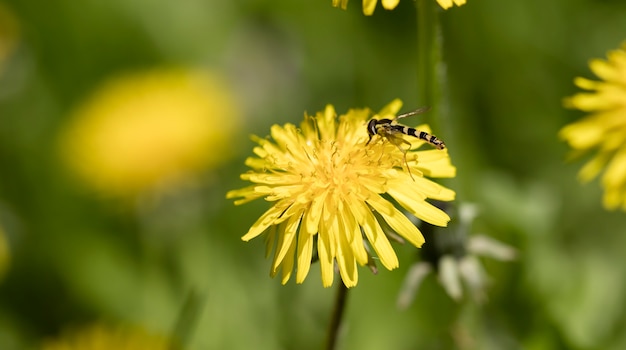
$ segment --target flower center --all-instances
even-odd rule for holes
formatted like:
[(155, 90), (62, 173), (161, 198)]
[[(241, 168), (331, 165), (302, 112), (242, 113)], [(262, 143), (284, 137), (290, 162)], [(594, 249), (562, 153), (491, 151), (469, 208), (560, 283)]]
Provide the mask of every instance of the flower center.
[(355, 159), (363, 157), (364, 153), (363, 149), (343, 146), (334, 141), (320, 141), (315, 152), (307, 152), (310, 162), (310, 166), (300, 170), (303, 180), (303, 185), (306, 186), (311, 193), (316, 193), (320, 191), (325, 191), (341, 197), (351, 191), (358, 186), (359, 168), (356, 164)]

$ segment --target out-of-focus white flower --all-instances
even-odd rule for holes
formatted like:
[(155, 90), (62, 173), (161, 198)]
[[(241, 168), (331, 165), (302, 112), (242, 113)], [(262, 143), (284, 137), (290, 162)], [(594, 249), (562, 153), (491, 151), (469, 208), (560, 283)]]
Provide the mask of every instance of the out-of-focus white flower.
[[(458, 222), (451, 222), (450, 229), (445, 232), (439, 232), (426, 239), (424, 250), (427, 250), (427, 244), (432, 243), (429, 257), (412, 265), (407, 274), (397, 300), (398, 307), (403, 309), (408, 307), (413, 301), (424, 279), (432, 272), (436, 273), (439, 282), (449, 296), (459, 302), (464, 296), (464, 286), (468, 289), (473, 299), (478, 303), (486, 301), (485, 289), (487, 282), (487, 275), (478, 257), (487, 257), (502, 261), (514, 260), (517, 254), (515, 249), (485, 235), (467, 235), (472, 223), (478, 214), (477, 208), (474, 204), (461, 203), (458, 210)], [(438, 237), (444, 240), (444, 244), (437, 244)], [(441, 237), (436, 235), (451, 235), (447, 237)], [(423, 229), (424, 235), (427, 231)]]

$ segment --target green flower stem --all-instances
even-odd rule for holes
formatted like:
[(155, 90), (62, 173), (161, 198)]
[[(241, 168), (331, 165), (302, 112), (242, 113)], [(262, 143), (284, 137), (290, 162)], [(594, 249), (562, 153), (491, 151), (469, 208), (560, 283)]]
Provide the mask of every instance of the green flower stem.
[[(455, 145), (454, 123), (450, 119), (445, 91), (447, 87), (446, 76), (446, 69), (443, 59), (443, 37), (439, 17), (441, 9), (435, 0), (416, 0), (417, 20), (417, 83), (417, 100), (420, 106), (431, 106), (431, 111), (424, 116), (426, 121), (430, 126), (434, 135), (443, 140), (448, 147)], [(449, 184), (460, 181), (456, 177), (452, 179), (446, 179), (439, 182), (443, 184)]]
[(342, 319), (343, 317), (347, 299), (348, 289), (342, 281), (338, 282), (338, 287), (333, 312), (331, 318), (326, 345), (325, 349), (329, 350), (333, 350), (337, 348), (337, 344), (342, 323)]
[(433, 109), (428, 115), (428, 122), (435, 132), (440, 130), (440, 125), (437, 121), (441, 119), (442, 81), (441, 68), (442, 56), (442, 42), (437, 3), (432, 0), (416, 0), (417, 18), (417, 78), (418, 86), (417, 97), (418, 105), (423, 106), (429, 106)]
[(186, 348), (197, 327), (198, 320), (202, 311), (205, 299), (205, 296), (193, 289), (188, 292), (188, 293), (180, 311), (171, 336), (172, 342), (170, 343), (169, 350), (177, 350)]

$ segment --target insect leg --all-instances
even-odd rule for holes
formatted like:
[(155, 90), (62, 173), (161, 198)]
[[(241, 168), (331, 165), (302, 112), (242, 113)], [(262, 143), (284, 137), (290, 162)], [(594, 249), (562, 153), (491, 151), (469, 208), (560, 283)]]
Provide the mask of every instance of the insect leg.
[(407, 158), (407, 154), (411, 147), (411, 143), (403, 139), (402, 138), (402, 143), (404, 143), (408, 145), (408, 147), (407, 148), (403, 150), (399, 145), (396, 145), (403, 153), (404, 162), (408, 172), (412, 180), (415, 181), (415, 180), (412, 175), (410, 168), (408, 164)]
[[(398, 148), (403, 154), (404, 163), (405, 163), (408, 172), (412, 180), (415, 181), (412, 175), (409, 165), (408, 166), (407, 154), (411, 147), (411, 143), (404, 139), (399, 135), (390, 134), (387, 139)], [(405, 143), (408, 147), (404, 149), (400, 146)]]

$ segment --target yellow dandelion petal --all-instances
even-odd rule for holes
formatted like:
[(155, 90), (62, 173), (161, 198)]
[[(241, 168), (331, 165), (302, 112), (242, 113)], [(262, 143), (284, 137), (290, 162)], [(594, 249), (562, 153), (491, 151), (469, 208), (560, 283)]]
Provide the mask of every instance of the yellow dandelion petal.
[(375, 193), (371, 193), (369, 197), (365, 200), (367, 204), (371, 206), (374, 210), (381, 214), (385, 214), (390, 215), (394, 212), (395, 208), (392, 203), (386, 200), (379, 195)]
[(444, 9), (446, 9), (446, 10), (450, 8), (454, 5), (459, 6), (464, 5), (466, 2), (466, 0), (437, 0), (438, 4)]
[(294, 254), (296, 250), (296, 245), (294, 241), (289, 247), (288, 253), (285, 257), (281, 265), (282, 274), (281, 279), (281, 284), (286, 284), (289, 280), (293, 271), (293, 268), (295, 263), (295, 259)]
[(331, 105), (327, 105), (323, 113), (318, 113), (316, 116), (317, 120), (316, 120), (320, 136), (320, 141), (330, 140), (334, 140), (336, 133), (336, 118), (337, 116), (334, 107)]
[(334, 278), (334, 257), (331, 251), (331, 244), (328, 232), (325, 225), (321, 225), (319, 230), (318, 237), (318, 243), (317, 248), (320, 264), (321, 275), (322, 281), (324, 287), (328, 287), (332, 285)]
[(626, 203), (625, 198), (624, 192), (616, 191), (610, 191), (607, 189), (604, 194), (603, 199), (603, 206), (609, 210), (613, 210), (619, 208), (621, 204), (624, 211), (624, 203)]
[(584, 165), (581, 169), (578, 174), (580, 181), (585, 182), (591, 181), (594, 178), (600, 173), (606, 164), (609, 159), (605, 153), (600, 153), (591, 160)]
[(313, 198), (306, 214), (304, 222), (305, 232), (311, 235), (317, 233), (322, 214), (323, 204), (326, 198), (326, 193), (322, 193), (321, 195)]
[(343, 210), (344, 215), (340, 218), (343, 222), (345, 231), (348, 236), (353, 251), (356, 259), (357, 263), (361, 265), (365, 265), (368, 261), (368, 256), (367, 252), (363, 243), (363, 238), (361, 234), (360, 228), (353, 213), (350, 208), (357, 205), (356, 199), (351, 198), (346, 201), (347, 210)]
[(592, 93), (579, 93), (565, 100), (565, 104), (567, 107), (571, 107), (586, 111), (591, 111), (608, 109), (613, 108), (621, 104), (618, 98), (620, 91), (613, 89), (613, 92), (603, 86), (598, 86), (596, 89), (602, 94)]
[(288, 145), (292, 145), (297, 144), (298, 135), (296, 126), (292, 124), (286, 124), (283, 128), (276, 125), (272, 126), (271, 131), (271, 135), (273, 139), (279, 147), (279, 148), (272, 147), (274, 144), (267, 142), (266, 145), (271, 148), (271, 154), (275, 154), (277, 156), (284, 157), (285, 161), (287, 161), (292, 157), (300, 155), (299, 153), (290, 152), (282, 154), (278, 152), (289, 151)]
[(594, 120), (588, 119), (590, 120), (572, 123), (562, 128), (559, 132), (559, 137), (569, 143), (570, 147), (583, 150), (591, 148), (601, 143), (603, 139), (604, 129), (601, 123), (598, 123)]
[(593, 73), (602, 80), (595, 81), (584, 78), (575, 78), (575, 84), (588, 92), (578, 93), (564, 100), (564, 105), (569, 108), (573, 108), (592, 113), (589, 116), (565, 126), (559, 132), (559, 137), (567, 142), (574, 149), (580, 152), (598, 149), (598, 154), (585, 164), (578, 174), (581, 181), (588, 181), (599, 175), (606, 166), (602, 180), (602, 185), (605, 191), (603, 202), (607, 209), (626, 208), (626, 43), (622, 48), (609, 52), (607, 60), (599, 59), (591, 60), (589, 65)]
[[(366, 15), (371, 15), (374, 13), (378, 0), (362, 0), (363, 13)], [(437, 3), (444, 9), (450, 8), (454, 5), (460, 6), (466, 3), (466, 0), (437, 0)], [(384, 9), (388, 10), (392, 10), (396, 8), (399, 4), (399, 0), (381, 0), (382, 5)], [(348, 0), (332, 0), (332, 7), (340, 7), (345, 10), (347, 7)]]
[(411, 191), (390, 190), (389, 194), (403, 207), (409, 211), (412, 214), (422, 220), (438, 226), (447, 226), (447, 224), (450, 220), (449, 216), (443, 211), (436, 207), (422, 200), (417, 200), (413, 197), (411, 197)]
[(453, 0), (437, 0), (438, 3), (442, 8), (447, 9), (453, 6)]
[(378, 0), (363, 0), (362, 4), (363, 8), (363, 13), (366, 15), (372, 15), (374, 12)]
[(596, 76), (605, 81), (618, 81), (623, 78), (620, 74), (621, 74), (620, 67), (613, 64), (613, 59), (611, 58), (611, 54), (609, 54), (609, 59), (612, 63), (599, 59), (594, 59), (589, 62), (589, 66), (592, 71)]
[[(263, 170), (265, 163), (262, 159), (249, 157), (245, 161), (245, 165), (246, 165), (251, 168), (258, 170)], [(264, 157), (266, 155), (264, 155), (260, 157)]]
[(345, 10), (347, 7), (348, 0), (332, 0), (332, 6), (335, 7), (340, 7)]
[[(348, 241), (348, 237), (344, 234), (335, 235), (339, 242), (336, 246), (336, 259), (338, 267), (339, 267), (340, 275), (345, 285), (349, 288), (355, 286), (358, 281), (358, 274), (356, 260), (354, 256), (353, 251)], [(337, 232), (343, 229), (340, 224), (340, 220), (337, 215), (334, 214), (332, 227), (335, 232)]]
[(286, 208), (282, 205), (277, 204), (268, 210), (254, 223), (250, 229), (247, 234), (242, 237), (242, 240), (247, 241), (257, 236), (265, 231), (269, 227), (276, 224), (275, 222), (280, 216)]
[(622, 148), (617, 152), (615, 154), (611, 160), (610, 160), (602, 179), (603, 185), (608, 188), (619, 188), (623, 186), (626, 181), (626, 148)]
[[(281, 214), (276, 220), (275, 218), (274, 224), (278, 224), (284, 221), (290, 220), (294, 217), (297, 216), (298, 218), (301, 217), (303, 211), (303, 207), (302, 203), (298, 203), (297, 201), (288, 205), (287, 207)], [(268, 198), (267, 196), (266, 199)]]
[(269, 227), (267, 235), (264, 237), (266, 238), (265, 245), (265, 257), (268, 258), (270, 257), (272, 252), (274, 249), (277, 239), (278, 234), (277, 233), (277, 225), (274, 225)]
[(395, 253), (389, 241), (375, 217), (365, 206), (361, 206), (361, 214), (364, 220), (362, 228), (368, 241), (369, 241), (379, 258), (382, 264), (389, 270), (395, 269), (399, 266), (399, 262)]
[(428, 150), (415, 152), (415, 161), (408, 162), (412, 172), (414, 168), (416, 172), (420, 172), (429, 177), (440, 178), (451, 178), (456, 176), (456, 168), (450, 162), (450, 158), (446, 155), (447, 149), (445, 150)]
[(383, 8), (385, 8), (387, 10), (391, 10), (395, 8), (399, 3), (399, 0), (383, 0), (381, 1)]
[[(389, 188), (388, 192), (401, 206), (420, 219), (438, 226), (447, 226), (447, 224), (450, 220), (450, 217), (445, 212), (423, 200), (421, 197), (425, 197), (424, 193), (428, 191), (427, 187), (411, 186), (402, 187), (398, 186), (394, 186)], [(445, 200), (451, 200), (455, 197), (442, 199)], [(428, 184), (427, 180), (421, 182)], [(442, 186), (435, 186), (444, 189)], [(415, 182), (419, 181), (417, 178)]]
[[(455, 199), (456, 195), (456, 193), (452, 190), (441, 186), (441, 190), (438, 194), (434, 194), (430, 197), (428, 197), (435, 200), (444, 201), (451, 201)], [(444, 177), (448, 177), (450, 176), (446, 176)]]
[[(258, 146), (254, 148), (255, 156), (245, 161), (252, 170), (240, 176), (243, 180), (253, 182), (252, 186), (230, 191), (225, 195), (237, 204), (260, 198), (274, 204), (251, 227), (242, 239), (246, 241), (269, 231), (265, 249), (274, 249), (270, 275), (275, 276), (282, 270), (281, 282), (286, 283), (297, 266), (296, 282), (301, 284), (308, 275), (313, 257), (317, 255), (320, 265), (322, 283), (326, 287), (332, 285), (336, 269), (343, 283), (350, 288), (358, 283), (358, 266), (368, 264), (375, 254), (386, 269), (398, 268), (399, 262), (391, 244), (381, 226), (380, 219), (417, 248), (425, 242), (420, 232), (394, 204), (382, 196), (386, 193), (407, 210), (426, 222), (443, 226), (449, 219), (447, 215), (426, 202), (430, 199), (453, 200), (454, 192), (426, 178), (439, 175), (451, 176), (455, 173), (446, 151), (420, 151), (412, 148), (406, 155), (413, 170), (410, 176), (404, 162), (404, 152), (385, 138), (370, 142), (366, 125), (372, 114), (368, 109), (353, 109), (338, 117), (333, 106), (329, 105), (313, 116), (306, 115), (299, 128), (291, 124), (271, 127), (271, 138), (252, 137)], [(377, 115), (392, 118), (402, 105), (401, 100), (394, 100)]]
[(227, 192), (227, 198), (231, 199), (232, 198), (237, 198), (242, 197), (243, 199), (236, 200), (234, 203), (236, 205), (240, 205), (262, 197), (270, 192), (268, 186), (251, 186), (244, 188)]
[(312, 256), (313, 252), (314, 242), (314, 236), (305, 232), (302, 232), (304, 226), (300, 226), (300, 234), (298, 235), (298, 239), (297, 264), (296, 283), (302, 283), (308, 274), (310, 269)]
[(335, 257), (337, 256), (337, 250), (339, 246), (339, 237), (342, 233), (338, 224), (337, 217), (336, 204), (328, 195), (324, 204), (324, 208), (322, 214), (322, 220), (320, 224), (325, 227), (327, 234), (327, 239), (329, 243), (329, 251), (332, 256)]
[(301, 217), (294, 215), (290, 217), (285, 226), (281, 226), (282, 231), (279, 237), (275, 254), (272, 270), (276, 271), (283, 262), (284, 259), (288, 252), (292, 250), (295, 245), (296, 239), (296, 234), (300, 221)]
[(380, 201), (368, 201), (368, 204), (372, 205), (377, 211), (385, 220), (389, 226), (416, 247), (421, 247), (425, 240), (418, 228), (403, 214), (393, 206), (391, 206), (389, 211), (376, 209), (381, 205), (387, 206), (387, 204), (383, 204), (382, 201), (389, 203), (380, 197)]
[(377, 254), (384, 266), (389, 270), (397, 268), (399, 264), (396, 256), (390, 243), (372, 212), (370, 208), (361, 201), (356, 201), (349, 207), (354, 214), (355, 218), (360, 218), (358, 223), (363, 230), (363, 232)]
[(598, 88), (601, 84), (601, 82), (599, 82), (588, 79), (581, 77), (576, 77), (574, 80), (574, 84), (582, 89), (589, 90), (593, 90)]

